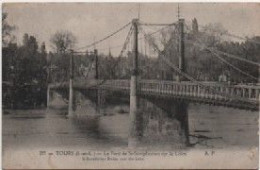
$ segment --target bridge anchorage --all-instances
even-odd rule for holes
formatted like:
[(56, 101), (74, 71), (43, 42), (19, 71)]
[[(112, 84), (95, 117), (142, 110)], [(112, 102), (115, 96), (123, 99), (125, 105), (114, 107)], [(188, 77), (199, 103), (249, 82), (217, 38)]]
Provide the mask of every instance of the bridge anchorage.
[[(110, 55), (110, 59), (104, 60), (101, 55), (98, 55), (98, 50), (96, 49), (92, 52), (70, 51), (70, 70), (69, 81), (49, 84), (47, 92), (47, 105), (49, 106), (54, 91), (61, 94), (64, 98), (68, 98), (68, 117), (75, 117), (75, 111), (77, 104), (78, 93), (83, 95), (92, 101), (96, 104), (96, 112), (100, 115), (100, 107), (105, 104), (113, 101), (130, 103), (129, 116), (129, 127), (128, 144), (129, 148), (134, 148), (140, 144), (145, 137), (147, 132), (147, 127), (153, 126), (151, 120), (148, 124), (143, 112), (146, 108), (143, 107), (151, 104), (162, 110), (179, 125), (178, 133), (180, 134), (180, 139), (185, 146), (190, 145), (189, 134), (189, 126), (188, 111), (189, 103), (195, 103), (215, 105), (251, 110), (257, 110), (258, 108), (260, 87), (256, 85), (233, 85), (226, 83), (198, 81), (188, 74), (185, 58), (185, 34), (184, 30), (186, 26), (184, 19), (179, 19), (176, 23), (168, 24), (156, 24), (144, 23), (137, 19), (133, 19), (132, 21), (110, 35), (87, 46), (88, 48), (100, 43), (115, 35), (129, 26), (131, 26), (118, 58), (114, 60)], [(177, 74), (176, 81), (162, 79), (145, 79), (141, 65), (141, 58), (144, 62), (148, 57), (139, 52), (140, 45), (139, 41), (143, 39), (156, 54), (157, 52), (158, 61), (162, 62), (173, 72)], [(155, 26), (176, 27), (178, 43), (178, 67), (173, 62), (159, 46), (155, 42), (151, 37), (157, 32), (164, 30), (162, 29), (148, 35), (144, 30), (144, 26)], [(84, 78), (78, 79), (75, 75), (75, 58), (83, 54), (87, 58), (89, 65)], [(130, 62), (128, 72), (123, 67), (116, 75), (115, 70), (120, 68), (122, 59), (126, 49), (132, 47), (132, 51), (128, 51)], [(158, 116), (158, 131), (162, 134), (165, 130), (167, 125)], [(223, 53), (213, 49), (194, 42), (194, 46), (202, 46), (209, 51), (220, 57)], [(110, 62), (113, 61), (111, 65), (104, 71), (102, 64)], [(94, 71), (94, 75), (90, 80), (89, 75), (92, 69)], [(129, 45), (132, 36), (133, 46)], [(154, 68), (160, 64), (156, 61)], [(143, 37), (138, 36), (141, 32)], [(129, 60), (124, 59), (125, 63)], [(125, 79), (126, 77), (131, 79)]]

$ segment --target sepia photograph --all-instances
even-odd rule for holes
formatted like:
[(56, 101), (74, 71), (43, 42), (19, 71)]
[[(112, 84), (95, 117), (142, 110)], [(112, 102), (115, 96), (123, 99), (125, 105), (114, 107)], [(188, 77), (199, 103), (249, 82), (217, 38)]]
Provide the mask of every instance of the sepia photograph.
[(159, 169), (259, 169), (259, 128), (260, 68), (260, 3), (232, 2), (196, 2), (134, 2), (11, 2), (2, 2), (2, 84), (2, 169)]

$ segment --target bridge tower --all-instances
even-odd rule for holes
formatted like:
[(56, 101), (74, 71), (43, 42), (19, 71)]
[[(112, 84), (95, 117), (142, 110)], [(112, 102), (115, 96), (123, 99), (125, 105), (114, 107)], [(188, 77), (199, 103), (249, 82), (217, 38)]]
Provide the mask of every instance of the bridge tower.
[[(99, 63), (98, 54), (98, 50), (96, 49), (94, 49), (95, 65), (95, 80), (98, 81), (99, 77)], [(97, 86), (96, 93), (96, 111), (99, 115), (100, 111), (100, 107), (101, 105), (100, 103), (101, 99), (101, 95), (100, 91), (99, 86)]]
[(99, 78), (99, 64), (98, 57), (98, 53), (97, 49), (94, 49), (95, 65), (95, 79), (98, 80)]
[(138, 112), (138, 106), (139, 104), (137, 91), (138, 89), (138, 81), (139, 77), (138, 64), (138, 26), (139, 20), (137, 19), (133, 19), (132, 22), (134, 30), (134, 41), (133, 50), (134, 54), (133, 61), (133, 68), (131, 77), (130, 88), (130, 115), (129, 132), (128, 147), (135, 147), (142, 136), (142, 123), (141, 112)]
[[(179, 53), (178, 56), (179, 64), (178, 66), (180, 70), (184, 72), (186, 71), (185, 66), (185, 52), (184, 35), (184, 24), (185, 20), (181, 18), (178, 21), (178, 25), (179, 41), (179, 46), (178, 44), (179, 50), (178, 48)], [(183, 77), (179, 76), (177, 76), (177, 81), (182, 81), (183, 79)]]
[(47, 89), (47, 103), (46, 101), (47, 105), (46, 103), (47, 107), (47, 112), (49, 112), (50, 102), (50, 88), (48, 84)]
[(68, 109), (68, 113), (67, 117), (72, 117), (73, 115), (73, 87), (74, 71), (74, 60), (73, 51), (71, 51), (70, 60), (70, 73), (69, 88), (69, 102)]
[[(190, 144), (189, 139), (189, 131), (188, 112), (188, 104), (184, 101), (178, 101), (176, 104), (176, 111), (175, 109), (176, 118), (180, 123), (181, 124), (182, 132), (184, 135), (185, 141), (188, 146)], [(183, 72), (186, 72), (185, 59), (185, 52), (184, 33), (184, 24), (185, 20), (181, 18), (178, 18), (178, 23), (179, 41), (179, 66), (178, 64), (179, 69)], [(184, 77), (179, 75), (178, 77), (177, 75), (177, 81), (179, 81), (180, 82), (185, 80), (185, 78)], [(179, 14), (178, 15), (179, 17)]]

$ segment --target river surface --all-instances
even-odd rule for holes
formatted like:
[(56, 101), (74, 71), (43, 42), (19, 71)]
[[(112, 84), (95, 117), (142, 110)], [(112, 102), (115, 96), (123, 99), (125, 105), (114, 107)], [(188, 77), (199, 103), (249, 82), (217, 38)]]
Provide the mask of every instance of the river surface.
[[(14, 149), (51, 148), (59, 147), (74, 148), (108, 149), (117, 148), (127, 148), (127, 143), (129, 114), (127, 113), (129, 110), (128, 106), (123, 105), (107, 107), (101, 116), (96, 117), (94, 107), (89, 104), (78, 107), (76, 114), (81, 115), (78, 119), (74, 118), (66, 118), (66, 114), (67, 110), (66, 105), (57, 99), (56, 101), (53, 101), (53, 107), (47, 111), (46, 109), (30, 110), (5, 110), (3, 116), (3, 150)], [(190, 140), (193, 145), (190, 147), (199, 148), (221, 148), (258, 147), (258, 112), (235, 109), (216, 106), (193, 104), (189, 104), (189, 122)], [(165, 148), (170, 147), (173, 142), (162, 139), (156, 144), (151, 137), (150, 144), (157, 146), (152, 148)], [(126, 113), (122, 112), (124, 109)]]
[[(168, 126), (166, 135), (162, 135), (155, 130), (153, 126), (149, 127), (152, 131), (151, 135), (146, 136), (141, 145), (136, 148), (137, 152), (175, 153), (180, 156), (170, 157), (146, 157), (145, 161), (135, 162), (128, 161), (115, 163), (112, 161), (84, 161), (82, 157), (62, 155), (58, 157), (57, 152), (60, 153), (74, 152), (78, 151), (84, 153), (100, 151), (102, 153), (105, 151), (119, 152), (129, 150), (128, 143), (129, 106), (125, 105), (111, 105), (101, 109), (98, 117), (94, 105), (87, 101), (77, 107), (74, 118), (67, 118), (67, 105), (58, 99), (54, 99), (51, 109), (19, 110), (3, 110), (3, 138), (2, 142), (3, 146), (3, 167), (10, 169), (17, 168), (22, 169), (49, 168), (53, 169), (60, 168), (92, 168), (96, 167), (103, 168), (151, 168), (151, 162), (157, 162), (160, 158), (160, 164), (154, 164), (153, 168), (202, 168), (256, 168), (258, 165), (258, 112), (241, 110), (216, 106), (188, 104), (189, 121), (190, 147), (179, 145), (184, 143), (175, 139), (178, 134), (175, 126)], [(214, 157), (205, 156), (205, 153), (215, 153)], [(153, 119), (149, 121), (155, 124), (159, 121)], [(169, 121), (166, 116), (162, 119)], [(157, 113), (156, 108), (153, 112)], [(179, 155), (188, 155), (184, 157)], [(47, 154), (42, 155), (43, 152)]]

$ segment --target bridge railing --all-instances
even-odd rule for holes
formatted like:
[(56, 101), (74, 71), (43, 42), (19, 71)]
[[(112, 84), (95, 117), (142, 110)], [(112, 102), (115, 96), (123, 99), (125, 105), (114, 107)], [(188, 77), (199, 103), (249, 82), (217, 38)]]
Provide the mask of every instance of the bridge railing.
[[(180, 82), (169, 81), (155, 80), (140, 80), (139, 83), (139, 90), (144, 93), (153, 93), (161, 95), (173, 95), (187, 97), (202, 98), (206, 99), (219, 100), (229, 100), (233, 98), (238, 98), (246, 101), (259, 102), (260, 86), (258, 85), (229, 85), (225, 84), (217, 83), (202, 82), (207, 88), (200, 87), (200, 86), (192, 82), (184, 82), (186, 81)], [(99, 87), (114, 90), (130, 90), (130, 80), (107, 80), (103, 83), (102, 83), (96, 87)], [(87, 84), (82, 82), (80, 83), (74, 83), (74, 87), (81, 87), (83, 88), (94, 87), (96, 86), (92, 86), (103, 81), (97, 82), (99, 81), (94, 81)], [(68, 86), (68, 83), (60, 83), (56, 84), (50, 85), (51, 88), (57, 88), (63, 86)]]
[(240, 98), (255, 101), (257, 102), (259, 99), (260, 90), (260, 86), (248, 85), (229, 85), (214, 83), (203, 83), (207, 88), (200, 87), (200, 86), (194, 83), (190, 82), (178, 82), (168, 81), (148, 80), (142, 80), (140, 83), (140, 87), (142, 91), (154, 92), (155, 90), (157, 93), (164, 94), (168, 94), (186, 96), (199, 97), (211, 99), (225, 99), (227, 100), (231, 98), (231, 97), (236, 98)]
[[(253, 101), (258, 102), (259, 98), (260, 90), (260, 86), (254, 85), (229, 85), (218, 83), (206, 83), (208, 82), (202, 83), (208, 88), (203, 88), (196, 84), (191, 82), (178, 82), (170, 81), (150, 80), (140, 80), (139, 87), (142, 92), (151, 93), (163, 94), (174, 95), (205, 98), (210, 99), (221, 99), (228, 100), (231, 98), (237, 98), (249, 100)], [(109, 80), (102, 86), (109, 88), (130, 90), (130, 80)]]

